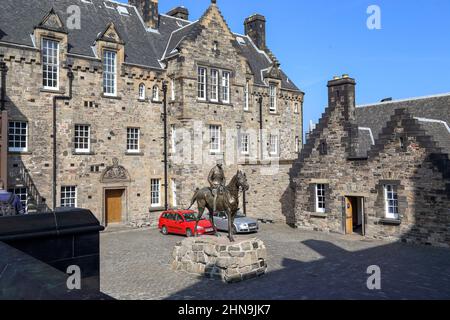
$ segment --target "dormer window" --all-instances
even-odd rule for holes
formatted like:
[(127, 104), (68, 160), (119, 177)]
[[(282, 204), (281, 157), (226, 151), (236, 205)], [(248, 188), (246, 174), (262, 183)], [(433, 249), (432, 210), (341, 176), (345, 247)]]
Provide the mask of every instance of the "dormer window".
[(110, 96), (117, 96), (117, 82), (116, 80), (117, 76), (116, 72), (117, 68), (117, 53), (113, 51), (105, 50), (103, 53), (103, 91), (105, 95)]
[(59, 43), (56, 41), (48, 39), (42, 39), (42, 55), (43, 77), (43, 85), (44, 89), (50, 89), (55, 90), (59, 89)]
[(139, 99), (141, 100), (145, 100), (146, 96), (146, 92), (145, 83), (144, 85), (143, 83), (139, 85)]
[(156, 85), (154, 85), (152, 91), (152, 100), (155, 101), (159, 101), (159, 87)]
[(270, 102), (269, 109), (270, 113), (276, 113), (277, 109), (277, 96), (276, 98), (277, 92), (277, 88), (275, 84), (270, 84), (269, 90)]

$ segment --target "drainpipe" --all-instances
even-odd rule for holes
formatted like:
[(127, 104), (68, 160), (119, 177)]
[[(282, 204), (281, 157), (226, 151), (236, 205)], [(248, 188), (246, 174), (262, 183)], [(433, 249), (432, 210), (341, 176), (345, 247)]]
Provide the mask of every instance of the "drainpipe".
[(52, 135), (53, 141), (53, 166), (52, 197), (52, 208), (54, 213), (56, 210), (57, 188), (57, 126), (57, 101), (67, 101), (72, 99), (72, 87), (74, 75), (70, 67), (67, 74), (69, 81), (69, 96), (54, 96), (53, 99), (53, 131)]
[(7, 174), (7, 163), (8, 133), (8, 122), (6, 108), (6, 78), (8, 70), (5, 62), (1, 61), (0, 64), (1, 84), (0, 99), (0, 107), (1, 119), (2, 123), (0, 125), (2, 132), (0, 132), (3, 141), (1, 141), (1, 153), (0, 155), (1, 159), (0, 176), (3, 180), (4, 185), (4, 189), (7, 190), (7, 185), (8, 181)]
[(260, 161), (264, 160), (263, 159), (263, 137), (263, 99), (261, 95), (258, 99), (259, 107), (259, 114), (260, 132)]
[(164, 207), (166, 211), (167, 211), (169, 207), (168, 204), (168, 139), (167, 116), (167, 92), (168, 88), (167, 83), (165, 80), (163, 83), (163, 123), (164, 135), (163, 137), (164, 143), (164, 188), (165, 194)]

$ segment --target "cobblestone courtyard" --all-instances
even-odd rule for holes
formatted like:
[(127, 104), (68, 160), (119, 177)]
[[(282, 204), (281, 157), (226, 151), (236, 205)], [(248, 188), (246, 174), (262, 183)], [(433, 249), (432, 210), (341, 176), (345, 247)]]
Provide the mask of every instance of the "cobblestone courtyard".
[[(101, 286), (103, 292), (117, 299), (176, 299), (197, 300), (228, 299), (232, 300), (255, 299), (450, 299), (450, 250), (447, 249), (363, 240), (358, 238), (347, 238), (343, 236), (295, 230), (283, 225), (262, 225), (262, 231), (256, 236), (265, 242), (268, 249), (268, 273), (262, 278), (231, 285), (172, 271), (169, 267), (173, 246), (184, 238), (177, 236), (162, 236), (158, 230), (128, 230), (102, 233), (101, 238)], [(372, 265), (378, 265), (381, 269), (381, 291), (367, 290), (367, 268)]]

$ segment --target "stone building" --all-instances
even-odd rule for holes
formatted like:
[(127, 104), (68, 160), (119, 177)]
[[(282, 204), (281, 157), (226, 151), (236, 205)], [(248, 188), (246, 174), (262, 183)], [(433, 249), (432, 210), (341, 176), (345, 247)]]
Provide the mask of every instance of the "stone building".
[(8, 113), (8, 188), (17, 193), (31, 211), (76, 206), (91, 209), (103, 224), (154, 222), (167, 203), (167, 207), (184, 207), (188, 205), (196, 187), (205, 186), (209, 169), (219, 161), (224, 162), (228, 181), (238, 169), (246, 171), (251, 190), (246, 195), (248, 214), (259, 218), (286, 221), (281, 209), (291, 206), (294, 195), (289, 187), (289, 170), (302, 146), (302, 125), (303, 93), (280, 68), (280, 64), (266, 44), (266, 21), (262, 15), (254, 15), (245, 20), (245, 35), (232, 33), (214, 0), (199, 20), (189, 21), (189, 11), (183, 7), (176, 8), (165, 14), (158, 13), (158, 0), (130, 0), (129, 4), (100, 0), (2, 0), (0, 15), (0, 59), (8, 68), (5, 84), (6, 98), (5, 108)]
[(450, 247), (450, 94), (397, 101), (388, 99), (378, 104), (355, 107), (355, 80), (345, 75), (328, 82), (328, 106), (316, 127), (309, 135), (299, 158), (294, 165), (292, 172), (295, 195), (295, 224), (298, 228), (346, 234), (358, 233), (370, 238), (388, 239)]

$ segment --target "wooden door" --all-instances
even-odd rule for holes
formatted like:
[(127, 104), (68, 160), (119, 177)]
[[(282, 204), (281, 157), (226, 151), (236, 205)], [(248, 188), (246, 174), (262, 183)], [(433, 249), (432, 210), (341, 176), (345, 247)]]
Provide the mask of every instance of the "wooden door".
[(122, 190), (107, 190), (105, 193), (105, 198), (106, 218), (107, 224), (112, 223), (122, 223), (122, 199), (124, 191)]
[(352, 234), (353, 232), (353, 205), (351, 199), (348, 197), (345, 198), (346, 217), (346, 234)]

